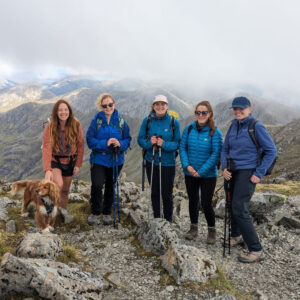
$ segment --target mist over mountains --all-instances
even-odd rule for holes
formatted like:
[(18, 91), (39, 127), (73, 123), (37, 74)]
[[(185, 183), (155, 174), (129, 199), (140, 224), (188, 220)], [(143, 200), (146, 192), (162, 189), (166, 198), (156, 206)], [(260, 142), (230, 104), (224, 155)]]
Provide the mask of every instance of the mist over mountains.
[[(149, 84), (139, 80), (100, 81), (93, 79), (78, 77), (68, 77), (47, 86), (32, 82), (19, 85), (15, 84), (0, 90), (0, 124), (1, 130), (0, 137), (2, 142), (0, 146), (0, 176), (11, 181), (29, 178), (39, 178), (43, 177), (41, 157), (41, 147), (43, 131), (43, 124), (51, 114), (53, 103), (62, 98), (70, 102), (74, 110), (75, 115), (82, 123), (84, 134), (97, 111), (95, 104), (97, 97), (104, 92), (108, 92), (112, 94), (116, 101), (117, 108), (120, 113), (129, 124), (133, 138), (131, 148), (128, 152), (124, 168), (129, 180), (140, 182), (141, 164), (141, 151), (137, 144), (136, 139), (142, 119), (149, 113), (152, 101), (157, 94), (163, 94), (167, 96), (169, 101), (169, 108), (178, 112), (182, 131), (187, 124), (194, 120), (193, 113), (195, 102), (182, 93), (163, 85), (160, 88), (157, 84)], [(254, 116), (265, 124), (273, 126), (271, 133), (283, 149), (285, 141), (289, 141), (289, 151), (283, 154), (288, 157), (299, 145), (299, 140), (291, 137), (295, 135), (295, 130), (287, 131), (286, 127), (299, 128), (300, 111), (292, 108), (250, 95), (245, 95), (251, 98)], [(224, 133), (232, 118), (230, 107), (232, 99), (222, 99), (214, 106), (214, 115), (218, 125)], [(88, 160), (90, 152), (86, 145), (83, 165), (79, 177), (85, 180), (89, 180), (89, 165)], [(285, 164), (279, 164), (284, 173), (289, 171)]]

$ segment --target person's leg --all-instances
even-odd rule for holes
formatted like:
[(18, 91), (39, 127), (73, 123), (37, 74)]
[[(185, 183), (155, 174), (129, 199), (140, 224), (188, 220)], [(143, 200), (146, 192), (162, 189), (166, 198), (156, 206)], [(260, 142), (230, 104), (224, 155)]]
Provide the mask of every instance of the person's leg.
[(201, 203), (205, 216), (207, 223), (209, 227), (215, 227), (215, 214), (212, 205), (212, 199), (213, 197), (216, 184), (216, 179), (215, 177), (213, 178), (200, 178), (201, 198)]
[(216, 237), (215, 218), (215, 214), (212, 205), (212, 200), (216, 184), (216, 179), (215, 177), (213, 178), (200, 178), (201, 196), (201, 203), (205, 216), (208, 226), (207, 244), (214, 244), (216, 241)]
[(170, 222), (172, 222), (173, 212), (173, 189), (175, 174), (175, 167), (171, 166), (169, 167), (162, 167), (162, 179), (161, 177), (162, 194), (163, 208), (164, 218)]
[(102, 190), (105, 178), (105, 171), (106, 167), (102, 166), (103, 165), (94, 164), (92, 169), (91, 170), (91, 184), (92, 182), (91, 189), (91, 200), (90, 198), (91, 206), (91, 214), (95, 215), (99, 215), (101, 214), (102, 202)]
[(72, 176), (64, 177), (64, 176), (62, 177), (63, 181), (63, 185), (60, 191), (60, 207), (67, 209), (68, 201), (69, 190), (72, 182)]
[(256, 232), (251, 218), (249, 214), (249, 203), (253, 194), (255, 190), (256, 185), (251, 182), (250, 178), (254, 170), (240, 170), (235, 173), (234, 183), (234, 187), (232, 201), (232, 214), (236, 222), (244, 240), (248, 247), (249, 251), (261, 251), (262, 249), (258, 236)]
[[(113, 198), (113, 168), (106, 168), (105, 177), (105, 190), (104, 194), (103, 211), (103, 215), (110, 215), (112, 210)], [(121, 166), (118, 166), (118, 176), (123, 166), (124, 165), (119, 165)], [(116, 187), (116, 180), (115, 182), (115, 189)], [(117, 196), (117, 194), (114, 195)]]
[[(159, 191), (159, 167), (154, 165), (152, 179), (153, 180), (152, 185), (151, 197), (152, 205), (153, 210), (154, 218), (160, 218), (160, 214)], [(146, 164), (146, 169), (147, 177), (150, 185), (151, 179), (151, 168), (152, 164), (151, 163), (147, 161)]]
[(196, 178), (191, 176), (185, 175), (185, 180), (186, 188), (189, 200), (189, 212), (191, 224), (197, 225), (198, 224), (199, 210), (199, 191), (200, 183), (199, 178)]
[(189, 200), (189, 212), (191, 224), (190, 226), (190, 230), (185, 234), (185, 238), (189, 240), (191, 240), (195, 238), (198, 234), (198, 228), (199, 206), (199, 179), (195, 178), (194, 177), (185, 175), (185, 180), (186, 188)]

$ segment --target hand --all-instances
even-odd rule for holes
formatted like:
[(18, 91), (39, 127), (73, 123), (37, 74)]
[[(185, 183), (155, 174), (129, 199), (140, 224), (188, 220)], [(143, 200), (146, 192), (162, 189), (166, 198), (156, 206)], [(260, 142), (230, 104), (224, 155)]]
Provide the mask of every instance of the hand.
[(120, 147), (120, 143), (116, 138), (114, 142), (113, 141), (113, 146), (116, 147)]
[(251, 182), (255, 184), (260, 182), (260, 178), (254, 175), (252, 175), (250, 179)]
[(75, 165), (73, 172), (73, 176), (77, 176), (79, 173), (80, 168), (76, 166)]
[(161, 137), (158, 137), (157, 140), (157, 145), (158, 147), (162, 147), (164, 141), (163, 140)]
[(110, 138), (107, 142), (107, 146), (110, 147), (112, 145), (115, 147), (120, 147), (120, 145), (119, 141), (115, 138)]
[(153, 145), (157, 144), (157, 137), (156, 136), (152, 136), (150, 140), (152, 144)]
[(110, 147), (114, 140), (114, 138), (110, 138), (109, 140), (108, 138), (107, 145), (109, 147)]
[(226, 167), (223, 171), (223, 175), (226, 180), (230, 180), (232, 177), (232, 173), (227, 170), (227, 169)]
[(53, 179), (53, 174), (51, 170), (49, 170), (45, 172), (45, 180), (49, 180), (52, 181)]
[(195, 177), (200, 178), (200, 175), (196, 170), (193, 175)]
[(195, 169), (191, 166), (189, 166), (188, 165), (187, 170), (193, 177), (195, 173), (197, 173)]

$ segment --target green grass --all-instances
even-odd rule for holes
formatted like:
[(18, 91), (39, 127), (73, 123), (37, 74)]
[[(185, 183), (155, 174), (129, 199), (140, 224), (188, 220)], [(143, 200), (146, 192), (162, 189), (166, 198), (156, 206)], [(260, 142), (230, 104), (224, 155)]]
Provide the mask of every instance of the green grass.
[(67, 264), (70, 262), (78, 263), (81, 259), (81, 257), (80, 253), (76, 247), (67, 243), (63, 242), (63, 250), (64, 254), (60, 256), (56, 259), (56, 261), (61, 262)]
[(298, 181), (287, 181), (281, 184), (257, 184), (256, 188), (256, 192), (272, 192), (285, 195), (288, 196), (292, 196), (299, 195), (300, 193), (300, 182)]

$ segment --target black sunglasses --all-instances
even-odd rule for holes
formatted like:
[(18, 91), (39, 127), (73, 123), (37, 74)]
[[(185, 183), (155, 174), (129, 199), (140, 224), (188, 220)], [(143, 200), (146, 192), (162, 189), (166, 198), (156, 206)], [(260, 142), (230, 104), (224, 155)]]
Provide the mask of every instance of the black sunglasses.
[(108, 107), (113, 107), (114, 103), (111, 103), (107, 104), (101, 105), (103, 109), (106, 109)]
[(210, 112), (208, 111), (197, 111), (196, 109), (195, 114), (198, 115), (202, 115), (200, 114), (205, 115), (206, 115)]

